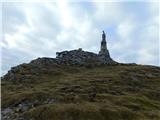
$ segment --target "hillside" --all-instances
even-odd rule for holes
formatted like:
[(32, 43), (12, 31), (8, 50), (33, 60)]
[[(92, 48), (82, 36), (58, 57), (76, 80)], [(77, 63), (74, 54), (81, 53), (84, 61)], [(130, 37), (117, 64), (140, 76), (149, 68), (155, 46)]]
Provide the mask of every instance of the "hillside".
[(55, 59), (49, 59), (45, 58), (35, 60), (28, 64), (22, 64), (18, 66), (11, 69), (2, 79), (1, 85), (2, 101), (2, 120), (160, 120), (160, 67), (138, 65), (134, 64), (94, 64), (91, 61), (87, 62), (93, 64), (76, 64), (72, 65), (68, 64), (57, 63)]

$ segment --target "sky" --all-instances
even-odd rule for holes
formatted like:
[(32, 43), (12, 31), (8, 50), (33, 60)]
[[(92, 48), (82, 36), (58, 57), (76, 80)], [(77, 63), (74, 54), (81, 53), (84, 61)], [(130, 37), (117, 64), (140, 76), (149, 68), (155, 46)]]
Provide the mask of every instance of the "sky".
[(158, 1), (150, 2), (152, 1), (140, 1), (140, 2), (132, 0), (120, 1), (111, 0), (107, 1), (103, 0), (95, 1), (97, 0), (87, 1), (83, 0), (74, 2), (76, 1), (59, 0), (55, 1), (49, 0), (22, 0), (6, 0), (0, 3), (2, 11), (0, 14), (1, 25), (0, 26), (2, 28), (0, 33), (1, 39), (0, 43), (1, 51), (1, 75), (6, 74), (9, 69), (14, 66), (24, 63), (29, 63), (30, 61), (39, 57), (56, 57), (56, 52), (60, 51), (76, 49), (81, 48), (86, 51), (90, 51), (95, 53), (99, 53), (102, 31), (103, 29), (106, 34), (107, 43), (107, 47), (109, 51), (112, 58), (116, 61), (124, 63), (135, 63), (139, 64), (160, 66), (160, 51), (159, 28), (160, 15), (159, 14), (159, 5)]

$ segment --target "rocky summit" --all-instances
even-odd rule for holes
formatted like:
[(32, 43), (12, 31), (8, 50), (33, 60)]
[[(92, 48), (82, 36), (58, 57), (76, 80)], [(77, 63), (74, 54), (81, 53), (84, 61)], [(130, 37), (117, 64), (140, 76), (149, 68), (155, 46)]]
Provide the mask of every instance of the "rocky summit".
[(85, 51), (81, 49), (68, 51), (58, 52), (56, 54), (56, 58), (50, 58), (44, 57), (33, 60), (29, 63), (25, 63), (11, 68), (6, 75), (1, 78), (1, 100), (2, 98), (1, 107), (1, 120), (160, 120), (160, 67), (155, 66), (131, 64), (124, 64), (114, 61), (110, 56), (108, 49), (107, 48), (105, 32), (103, 31), (100, 50), (98, 54)]
[[(115, 65), (119, 63), (117, 62), (116, 62), (109, 57), (105, 57), (101, 56), (98, 54), (90, 52), (84, 51), (81, 49), (76, 50), (67, 51), (59, 52), (55, 53), (57, 54), (56, 58), (48, 58), (44, 57), (42, 58), (38, 58), (34, 60), (33, 60), (29, 63), (28, 64), (32, 66), (32, 72), (36, 72), (35, 68), (44, 67), (42, 66), (49, 65), (68, 65), (85, 66), (95, 66), (107, 64), (108, 65)], [(19, 71), (23, 71), (27, 65), (26, 63), (23, 64), (10, 68), (12, 69), (8, 71), (8, 72), (3, 78), (2, 76), (2, 81), (3, 79), (10, 80), (14, 80), (16, 76), (13, 74)], [(25, 79), (25, 77), (29, 77), (30, 76), (25, 76), (23, 75), (21, 79)]]

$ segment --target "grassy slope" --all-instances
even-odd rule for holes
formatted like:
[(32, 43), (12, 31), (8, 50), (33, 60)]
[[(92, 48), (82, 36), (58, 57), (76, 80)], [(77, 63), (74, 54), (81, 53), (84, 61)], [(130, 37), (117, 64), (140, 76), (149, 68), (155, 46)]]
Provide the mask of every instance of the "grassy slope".
[(38, 105), (24, 112), (23, 114), (28, 117), (37, 120), (137, 120), (149, 120), (151, 119), (156, 120), (160, 120), (160, 68), (156, 67), (143, 66), (137, 65), (127, 65), (107, 66), (91, 67), (87, 68), (83, 67), (59, 66), (45, 66), (43, 70), (39, 70), (39, 75), (33, 75), (31, 71), (29, 64), (24, 70), (17, 73), (17, 75), (32, 75), (32, 78), (24, 81), (10, 82), (2, 81), (2, 108), (14, 105), (24, 100), (33, 101), (37, 100), (41, 103), (41, 102), (48, 98), (56, 100), (53, 104), (40, 104)]

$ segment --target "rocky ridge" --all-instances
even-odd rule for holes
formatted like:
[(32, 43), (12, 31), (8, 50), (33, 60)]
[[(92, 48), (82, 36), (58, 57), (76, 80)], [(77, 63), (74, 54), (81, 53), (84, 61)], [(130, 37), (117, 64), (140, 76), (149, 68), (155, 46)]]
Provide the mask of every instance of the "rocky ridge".
[[(38, 59), (33, 60), (29, 63), (28, 64), (32, 66), (31, 72), (34, 74), (37, 74), (37, 71), (42, 68), (46, 65), (70, 65), (87, 66), (93, 66), (105, 64), (110, 65), (112, 65), (119, 64), (113, 60), (111, 59), (113, 58), (103, 56), (95, 53), (84, 51), (82, 49), (78, 49), (78, 50), (65, 51), (61, 52), (57, 52), (56, 55), (57, 55), (56, 58), (49, 58), (45, 57), (41, 58), (36, 58)], [(2, 80), (13, 80), (18, 79), (18, 76), (15, 76), (14, 74), (20, 71), (22, 71), (26, 68), (27, 64), (25, 63), (11, 68), (11, 70), (9, 70), (7, 74), (2, 77)], [(32, 77), (28, 75), (23, 75), (20, 79), (22, 80), (28, 78)]]

